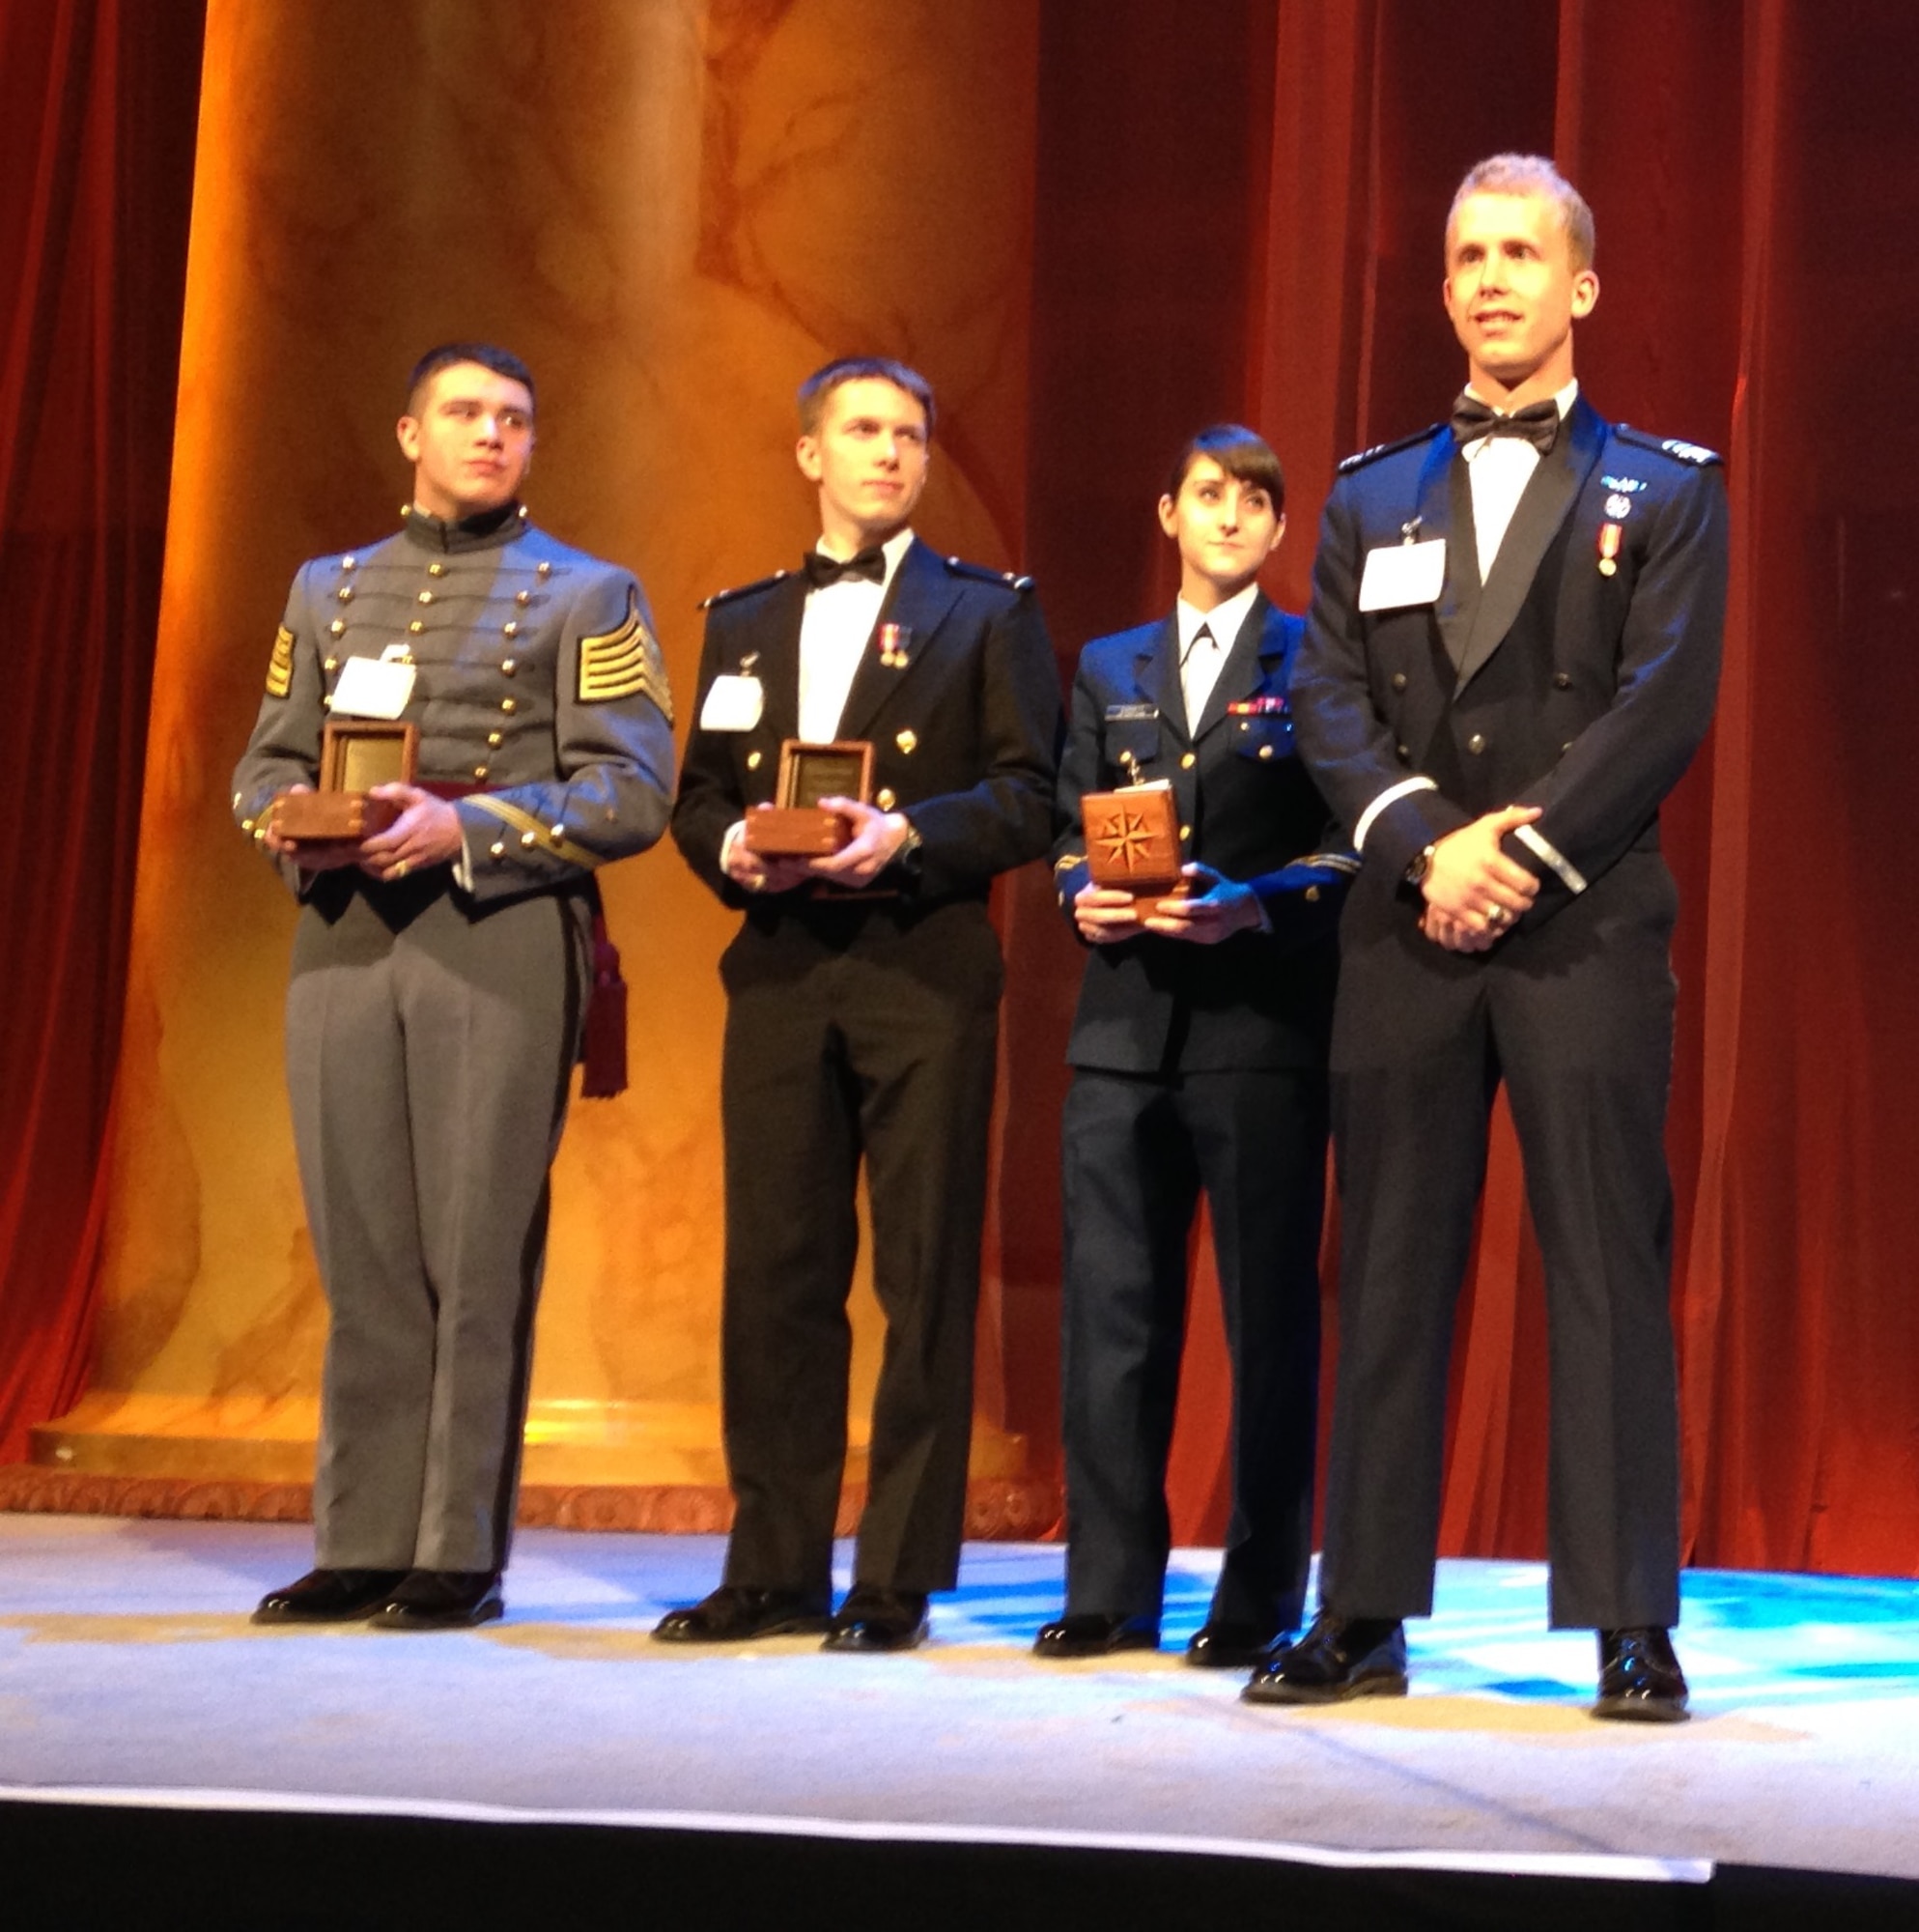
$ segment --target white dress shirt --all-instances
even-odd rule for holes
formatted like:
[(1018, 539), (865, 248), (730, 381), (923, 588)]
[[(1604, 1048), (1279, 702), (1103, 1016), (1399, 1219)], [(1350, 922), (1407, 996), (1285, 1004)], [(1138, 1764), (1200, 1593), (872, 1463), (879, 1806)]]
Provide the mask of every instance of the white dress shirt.
[(1195, 732), (1219, 675), (1259, 591), (1256, 582), (1206, 612), (1181, 598), (1176, 601), (1175, 617), (1178, 634), (1181, 687), (1189, 735)]

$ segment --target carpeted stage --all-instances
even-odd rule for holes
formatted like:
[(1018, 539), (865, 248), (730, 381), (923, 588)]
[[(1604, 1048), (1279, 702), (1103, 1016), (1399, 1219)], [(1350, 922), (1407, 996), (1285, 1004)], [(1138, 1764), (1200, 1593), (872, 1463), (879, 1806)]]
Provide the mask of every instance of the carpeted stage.
[(411, 1925), (461, 1918), (558, 1925), (674, 1911), (689, 1924), (1184, 1924), (1229, 1910), (1260, 1923), (1706, 1926), (1919, 1925), (1919, 1582), (1692, 1573), (1681, 1642), (1697, 1716), (1675, 1730), (1591, 1722), (1592, 1639), (1543, 1630), (1543, 1572), (1533, 1564), (1448, 1563), (1434, 1620), (1414, 1628), (1415, 1695), (1321, 1714), (1253, 1709), (1237, 1701), (1239, 1680), (1183, 1668), (1176, 1648), (1202, 1615), (1213, 1557), (1177, 1557), (1164, 1654), (1061, 1667), (1033, 1663), (1024, 1646), (1060, 1599), (1058, 1548), (970, 1545), (960, 1592), (936, 1604), (934, 1641), (905, 1658), (823, 1657), (807, 1639), (691, 1653), (648, 1641), (654, 1618), (717, 1580), (718, 1539), (526, 1532), (508, 1578), (509, 1619), (473, 1634), (255, 1630), (245, 1613), (258, 1594), (307, 1567), (305, 1527), (0, 1515), (0, 1893), (7, 1924)]

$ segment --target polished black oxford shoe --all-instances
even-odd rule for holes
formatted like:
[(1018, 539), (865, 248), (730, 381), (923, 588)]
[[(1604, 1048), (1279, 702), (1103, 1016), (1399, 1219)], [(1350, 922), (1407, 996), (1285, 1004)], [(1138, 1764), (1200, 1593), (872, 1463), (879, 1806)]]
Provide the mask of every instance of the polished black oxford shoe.
[(372, 1614), (373, 1629), (414, 1632), (471, 1628), (504, 1615), (499, 1571), (463, 1572), (415, 1569), (408, 1574)]
[(1189, 1665), (1204, 1668), (1254, 1668), (1273, 1662), (1289, 1633), (1274, 1626), (1210, 1618), (1190, 1637), (1183, 1661)]
[(801, 1591), (727, 1584), (720, 1586), (695, 1605), (670, 1610), (656, 1626), (651, 1635), (663, 1643), (715, 1644), (826, 1632), (833, 1623), (826, 1602)]
[(824, 1650), (849, 1652), (891, 1652), (915, 1649), (929, 1632), (928, 1600), (925, 1593), (856, 1584), (835, 1615), (822, 1646)]
[(408, 1573), (402, 1570), (317, 1568), (294, 1582), (264, 1597), (252, 1614), (254, 1624), (357, 1622), (369, 1616), (390, 1594)]
[(1672, 1645), (1668, 1630), (1658, 1627), (1634, 1627), (1598, 1632), (1599, 1669), (1597, 1694), (1591, 1715), (1603, 1719), (1671, 1723), (1684, 1721), (1688, 1716), (1689, 1690)]
[(1366, 1696), (1404, 1696), (1408, 1690), (1406, 1646), (1402, 1623), (1397, 1620), (1341, 1617), (1322, 1608), (1302, 1639), (1257, 1669), (1240, 1694), (1249, 1702), (1289, 1705), (1324, 1705)]
[(1072, 1661), (1129, 1651), (1157, 1651), (1161, 1637), (1157, 1621), (1148, 1617), (1128, 1617), (1093, 1612), (1070, 1612), (1040, 1627), (1032, 1645), (1033, 1656), (1050, 1661)]

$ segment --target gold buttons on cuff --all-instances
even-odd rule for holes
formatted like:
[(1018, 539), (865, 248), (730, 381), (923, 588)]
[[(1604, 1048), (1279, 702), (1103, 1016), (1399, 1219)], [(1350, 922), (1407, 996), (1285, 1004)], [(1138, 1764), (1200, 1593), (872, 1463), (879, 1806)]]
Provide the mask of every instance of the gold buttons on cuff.
[(343, 603), (351, 602), (354, 591), (350, 583), (339, 587), (335, 593), (337, 600)]
[(522, 589), (515, 593), (515, 604), (521, 607), (526, 607), (530, 602), (531, 592)]
[(757, 769), (762, 761), (762, 753), (758, 750), (754, 750), (748, 754), (746, 761), (747, 768), (750, 771)]
[(1468, 738), (1466, 748), (1469, 753), (1476, 755), (1482, 753), (1485, 748), (1486, 741), (1482, 733), (1475, 732)]
[(508, 620), (502, 627), (503, 635), (510, 639), (515, 638), (519, 635), (521, 627), (517, 621)]
[(1259, 746), (1257, 756), (1262, 760), (1271, 760), (1275, 754), (1274, 747), (1270, 743)]
[(1190, 769), (1197, 764), (1197, 754), (1190, 751), (1181, 755), (1180, 764), (1182, 769)]
[(509, 696), (501, 700), (500, 707), (503, 713), (512, 714), (517, 710), (517, 701)]
[(537, 835), (531, 830), (522, 833), (521, 841), (522, 848), (531, 848), (537, 843)]
[(1180, 830), (1180, 837), (1182, 840), (1190, 840), (1192, 834), (1192, 827), (1189, 825), (1181, 825)]
[(343, 571), (351, 572), (357, 567), (357, 557), (353, 554), (346, 554), (340, 560), (340, 567)]
[(329, 674), (339, 670), (339, 658), (329, 655), (324, 662), (324, 670)]
[(503, 743), (503, 735), (498, 729), (488, 732), (487, 743), (490, 749), (496, 749)]
[(566, 828), (563, 822), (554, 824), (550, 829), (550, 837), (555, 843), (563, 840), (566, 835)]
[(896, 794), (891, 787), (883, 787), (876, 793), (875, 804), (883, 811), (890, 811), (896, 804)]
[(1310, 885), (1304, 891), (1303, 897), (1309, 902), (1317, 902), (1320, 897), (1320, 888), (1316, 885)]
[(434, 593), (430, 588), (418, 592), (416, 601), (422, 605), (431, 605), (434, 601)]
[(335, 637), (343, 635), (346, 629), (346, 624), (344, 619), (337, 618), (328, 625), (329, 634)]
[(483, 781), (487, 778), (489, 769), (487, 765), (483, 763), (474, 767), (472, 774), (475, 781)]
[(426, 627), (424, 621), (418, 618), (409, 621), (408, 628), (409, 633), (415, 635), (423, 634)]
[(506, 847), (504, 840), (500, 839), (494, 842), (490, 848), (490, 856), (496, 860), (505, 857)]
[(517, 669), (517, 660), (508, 656), (501, 661), (500, 668), (502, 674), (510, 677), (514, 675)]
[(446, 575), (446, 565), (439, 561), (434, 561), (427, 566), (430, 576), (437, 578)]
[(536, 575), (543, 580), (550, 575), (552, 568), (550, 561), (543, 560), (536, 567)]

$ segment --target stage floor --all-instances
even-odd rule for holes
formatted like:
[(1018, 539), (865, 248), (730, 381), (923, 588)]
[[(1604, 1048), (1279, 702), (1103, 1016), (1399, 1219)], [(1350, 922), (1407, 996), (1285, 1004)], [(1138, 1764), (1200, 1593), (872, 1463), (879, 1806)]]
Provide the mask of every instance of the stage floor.
[(1687, 1575), (1680, 1646), (1697, 1715), (1679, 1728), (1592, 1722), (1592, 1637), (1546, 1632), (1539, 1565), (1457, 1561), (1443, 1566), (1436, 1617), (1412, 1627), (1414, 1695), (1321, 1713), (1244, 1706), (1237, 1676), (1184, 1668), (1176, 1649), (1202, 1615), (1216, 1556), (1181, 1551), (1169, 1590), (1166, 1651), (1091, 1663), (1041, 1666), (1025, 1653), (1035, 1627), (1059, 1607), (1062, 1550), (1052, 1547), (970, 1545), (959, 1592), (936, 1601), (933, 1641), (906, 1657), (828, 1656), (801, 1638), (704, 1652), (649, 1642), (653, 1620), (718, 1579), (718, 1539), (524, 1532), (507, 1580), (508, 1619), (478, 1632), (430, 1635), (253, 1628), (245, 1616), (257, 1596), (308, 1567), (304, 1527), (0, 1515), (0, 1798), (359, 1810), (1018, 1843), (1146, 1846), (1258, 1857), (1383, 1856), (1395, 1863), (1703, 1881), (1715, 1861), (1919, 1878), (1919, 1582), (1701, 1572)]

